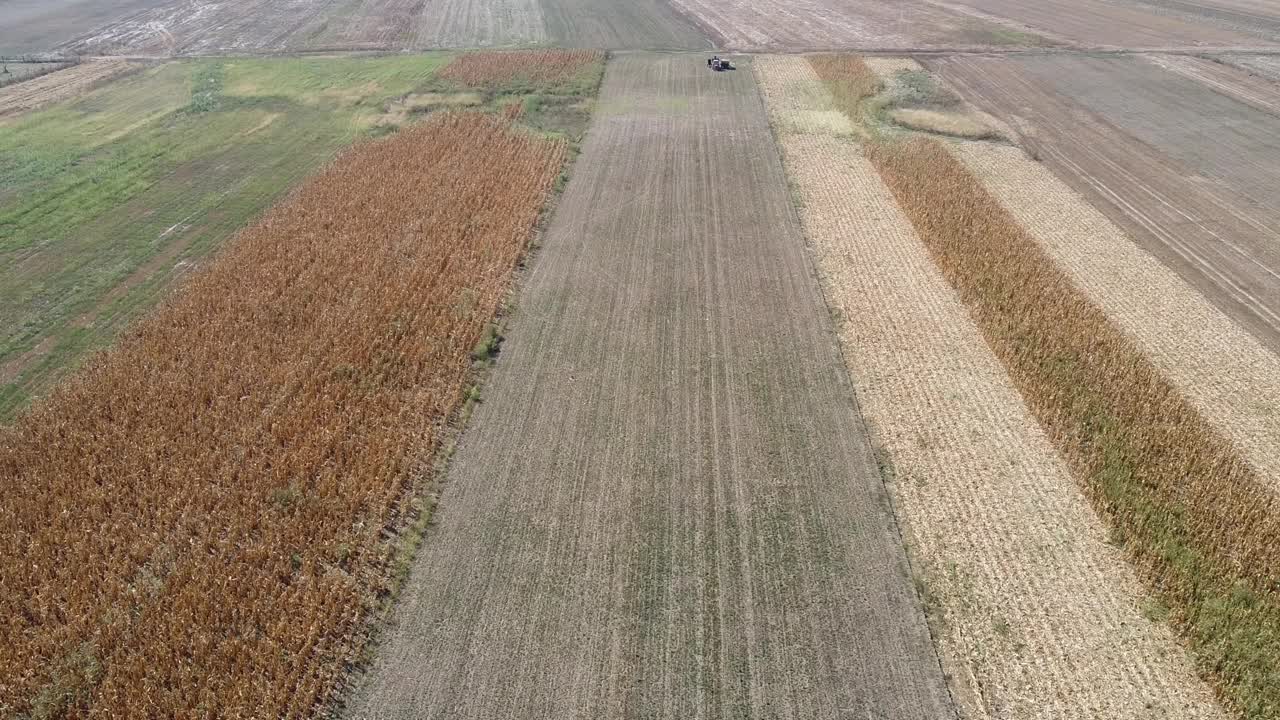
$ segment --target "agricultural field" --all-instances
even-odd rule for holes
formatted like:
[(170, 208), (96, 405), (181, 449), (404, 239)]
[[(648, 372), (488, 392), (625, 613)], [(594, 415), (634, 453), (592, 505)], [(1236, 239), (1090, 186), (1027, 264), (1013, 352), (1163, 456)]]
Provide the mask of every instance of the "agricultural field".
[[(757, 68), (827, 298), (840, 317), (839, 333), (859, 397), (892, 487), (942, 657), (965, 718), (1223, 717), (1166, 630), (1143, 616), (1137, 607), (1141, 589), (1038, 423), (955, 291), (866, 152), (892, 130), (859, 113), (861, 128), (800, 121), (848, 105), (850, 88), (862, 88), (864, 108), (881, 79), (849, 58), (768, 57), (758, 60)], [(919, 66), (877, 62), (878, 66), (915, 78)]]
[(1016, 127), (1023, 142), (1050, 168), (1149, 251), (1171, 267), (1267, 346), (1280, 352), (1280, 250), (1273, 241), (1280, 229), (1280, 212), (1270, 200), (1270, 188), (1280, 186), (1280, 86), (1214, 62), (1158, 56), (1150, 59), (1112, 58), (940, 59), (929, 63), (965, 97)]
[[(0, 475), (9, 489), (0, 503), (0, 580), (6, 641), (0, 653), (0, 714), (21, 717), (132, 717), (137, 716), (310, 717), (330, 703), (367, 637), (369, 619), (394, 585), (400, 533), (425, 514), (427, 471), (452, 419), (469, 399), (475, 365), (497, 349), (492, 322), (564, 166), (572, 140), (561, 133), (525, 124), (525, 108), (505, 97), (438, 112), (345, 151), (251, 224), (114, 344), (0, 431)], [(312, 142), (347, 140), (382, 112), (371, 88), (400, 95), (423, 84), (447, 58), (407, 58), (379, 62), (351, 61), (340, 75), (355, 83), (336, 87), (318, 62), (247, 61), (164, 65), (138, 76), (136, 90), (162, 124), (183, 125), (157, 84), (196, 88), (183, 113), (213, 115), (181, 137), (210, 144), (288, 123), (297, 131), (314, 122)], [(584, 54), (539, 76), (548, 88), (562, 87), (599, 67), (600, 55)], [(58, 123), (111, 122), (85, 105), (71, 105), (37, 125), (26, 115), (27, 132), (64, 130)], [(34, 160), (18, 167), (43, 188), (55, 183)], [(319, 112), (330, 102), (349, 109), (324, 123), (294, 105)], [(244, 161), (222, 153), (203, 160), (198, 169)], [(172, 264), (185, 250), (154, 255), (149, 265)], [(21, 233), (33, 210), (8, 216)], [(285, 114), (242, 120), (235, 112)], [(153, 190), (125, 199), (117, 208), (156, 194)], [(535, 69), (542, 54), (529, 54), (523, 67)], [(268, 154), (248, 140), (241, 151)], [(119, 179), (122, 194), (139, 180)], [(110, 99), (121, 100), (130, 88), (116, 88)]]
[[(928, 104), (941, 118), (966, 117), (1000, 127), (913, 63), (844, 56), (760, 59), (757, 68), (829, 301), (844, 320), (845, 353), (875, 439), (885, 454), (914, 562), (921, 571), (939, 649), (964, 715), (976, 717), (1094, 717), (1101, 707), (1105, 716), (1267, 718), (1279, 708), (1277, 667), (1280, 609), (1273, 597), (1278, 465), (1280, 366), (1277, 356), (1035, 161), (1005, 143), (1006, 131), (966, 141), (951, 118), (914, 133), (900, 121), (898, 106)], [(1027, 665), (1029, 647), (1041, 661), (1062, 652), (1061, 660)], [(847, 126), (828, 120), (832, 108), (845, 112)], [(1169, 630), (1190, 650), (1184, 658)], [(904, 371), (904, 356), (921, 365)]]
[(1280, 9), (1267, 0), (289, 0), (0, 0), (0, 485), (0, 717), (28, 720), (87, 718), (778, 718), (784, 720), (1278, 720), (1280, 712)]
[[(155, 301), (173, 280), (353, 139), (386, 133), (434, 109), (465, 108), (496, 110), (514, 102), (527, 125), (576, 139), (584, 129), (601, 64), (601, 54), (583, 52), (549, 73), (527, 79), (513, 73), (482, 83), (450, 69), (448, 55), (388, 58), (256, 59), (180, 62), (149, 66), (72, 101), (0, 121), (0, 298), (0, 419), (8, 417)], [(13, 91), (100, 63), (94, 62), (0, 90)]]
[(452, 462), (433, 528), (413, 569), (395, 620), (349, 715), (358, 718), (638, 717), (753, 716), (765, 711), (782, 718), (946, 718), (950, 704), (917, 601), (889, 505), (800, 235), (750, 68), (717, 75), (683, 55), (625, 55), (609, 63), (596, 118), (506, 330), (501, 356)]

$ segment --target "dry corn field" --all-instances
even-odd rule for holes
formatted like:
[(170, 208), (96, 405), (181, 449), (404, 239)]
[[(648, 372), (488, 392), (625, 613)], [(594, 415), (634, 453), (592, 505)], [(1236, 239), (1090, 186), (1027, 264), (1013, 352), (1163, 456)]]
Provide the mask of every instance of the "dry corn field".
[(539, 86), (555, 86), (570, 83), (581, 78), (593, 67), (603, 63), (604, 53), (596, 50), (543, 50), (539, 51), (497, 51), (464, 53), (456, 57), (439, 73), (439, 77), (473, 87), (497, 87), (508, 86), (515, 82), (523, 82)]
[(442, 114), (417, 127), (351, 149), (239, 236), (156, 312), (0, 435), (0, 608), (6, 641), (0, 648), (0, 715), (7, 717), (305, 717), (326, 701), (360, 644), (361, 626), (385, 586), (394, 532), (411, 514), (442, 425), (462, 402), (471, 370), (470, 353), (486, 332), (563, 162), (566, 147), (484, 114)]
[(1280, 680), (1275, 659), (1280, 656), (1280, 600), (1274, 591), (1280, 576), (1280, 509), (1267, 483), (1097, 307), (1092, 304), (1006, 210), (940, 142), (919, 138), (899, 143), (869, 146), (868, 155), (950, 283), (954, 286), (1046, 433), (1125, 545), (1150, 588), (1171, 610), (1170, 620), (1185, 636), (1202, 672), (1209, 676), (1228, 704), (1249, 717), (1271, 717), (1280, 707)]

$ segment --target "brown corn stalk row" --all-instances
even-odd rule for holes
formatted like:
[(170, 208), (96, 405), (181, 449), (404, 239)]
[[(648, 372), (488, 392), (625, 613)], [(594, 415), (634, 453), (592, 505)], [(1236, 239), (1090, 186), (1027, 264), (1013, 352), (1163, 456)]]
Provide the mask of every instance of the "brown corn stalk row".
[(350, 150), (239, 236), (161, 308), (0, 435), (0, 717), (306, 717), (327, 699), (358, 645), (363, 620), (385, 585), (394, 529), (402, 522), (442, 425), (463, 400), (472, 351), (493, 316), (565, 156), (565, 144), (523, 132), (499, 117), (456, 112)]
[(1170, 606), (1175, 624), (1226, 701), (1248, 717), (1273, 717), (1280, 709), (1280, 517), (1280, 502), (1254, 471), (1096, 307), (1092, 305), (1038, 245), (942, 144), (918, 137), (903, 143), (869, 145), (866, 151), (940, 267), (974, 315), (987, 340), (1009, 372), (1024, 398), (1099, 510), (1120, 533), (1153, 592)]
[(537, 85), (555, 85), (571, 82), (582, 75), (591, 66), (603, 63), (604, 53), (597, 50), (543, 50), (539, 51), (485, 51), (460, 54), (438, 73), (438, 77), (473, 87), (498, 88), (508, 86), (515, 81), (522, 81)]

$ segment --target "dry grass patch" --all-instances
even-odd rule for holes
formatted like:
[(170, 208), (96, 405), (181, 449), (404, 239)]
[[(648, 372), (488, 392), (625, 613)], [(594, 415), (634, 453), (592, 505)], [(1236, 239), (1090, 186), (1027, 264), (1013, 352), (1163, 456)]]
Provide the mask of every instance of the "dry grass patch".
[(1001, 137), (998, 132), (971, 115), (912, 108), (894, 108), (889, 111), (889, 117), (899, 125), (914, 130), (969, 139), (990, 139)]
[(463, 401), (474, 349), (484, 334), (563, 162), (565, 144), (518, 130), (496, 116), (448, 112), (394, 136), (350, 150), (242, 234), (170, 301), (0, 435), (0, 612), (6, 627), (0, 650), (0, 715), (46, 717), (306, 717), (329, 696), (358, 645), (363, 620), (386, 587), (395, 531), (413, 511), (422, 468), (437, 445), (440, 428)]
[(872, 145), (867, 152), (951, 284), (955, 287), (1042, 426), (1133, 557), (1153, 593), (1171, 610), (1170, 621), (1186, 638), (1202, 672), (1213, 681), (1225, 700), (1249, 718), (1273, 718), (1280, 708), (1280, 503), (1251, 468), (1084, 294), (951, 153), (937, 141), (918, 138), (899, 143)]

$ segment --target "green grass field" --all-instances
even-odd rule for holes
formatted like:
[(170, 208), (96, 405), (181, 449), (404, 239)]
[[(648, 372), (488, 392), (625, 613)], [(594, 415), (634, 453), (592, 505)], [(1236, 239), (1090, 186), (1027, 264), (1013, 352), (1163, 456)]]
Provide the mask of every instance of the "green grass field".
[(441, 54), (391, 57), (215, 60), (174, 62), (148, 67), (69, 102), (0, 123), (0, 422), (4, 422), (95, 349), (102, 347), (133, 317), (157, 300), (171, 281), (348, 144), (361, 137), (386, 133), (426, 112), (453, 106), (495, 110), (516, 99), (526, 104), (525, 123), (541, 130), (577, 136), (585, 127), (588, 100), (526, 88), (478, 91), (453, 85), (432, 77), (452, 56)]
[(301, 179), (359, 136), (378, 131), (387, 102), (425, 85), (448, 55), (382, 58), (295, 59), (177, 62), (146, 68), (76, 100), (0, 124), (0, 372), (0, 421), (8, 418), (91, 350), (107, 343), (127, 321), (155, 300), (174, 276), (223, 241)]

